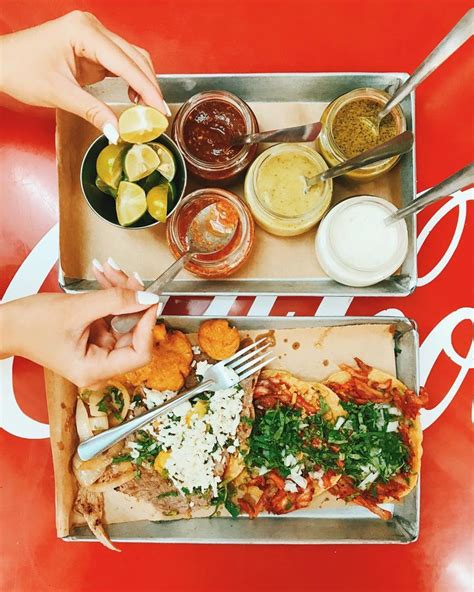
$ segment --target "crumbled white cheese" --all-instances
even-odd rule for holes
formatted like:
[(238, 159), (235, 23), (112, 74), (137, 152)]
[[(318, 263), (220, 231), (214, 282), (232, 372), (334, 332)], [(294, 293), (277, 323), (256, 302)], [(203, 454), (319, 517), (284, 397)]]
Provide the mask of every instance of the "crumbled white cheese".
[(292, 471), (288, 477), (289, 479), (295, 483), (300, 487), (304, 489), (307, 485), (307, 480), (300, 473), (294, 472)]
[(310, 472), (309, 475), (312, 479), (317, 480), (319, 481), (322, 477), (324, 475), (324, 471), (321, 469), (319, 470)]
[(189, 507), (192, 508), (195, 506), (195, 503), (192, 501), (189, 502)]
[(181, 491), (184, 487), (191, 492), (198, 490), (203, 492), (210, 489), (213, 495), (217, 495), (217, 488), (222, 478), (215, 475), (215, 466), (222, 461), (226, 443), (235, 437), (240, 420), (243, 392), (239, 386), (215, 392), (210, 399), (207, 411), (203, 416), (187, 412), (193, 407), (189, 402), (184, 403), (165, 416), (158, 417), (158, 427), (154, 429), (156, 441), (171, 454), (164, 465), (173, 484)]
[(135, 410), (137, 403), (137, 401), (133, 401), (131, 404), (130, 402), (129, 409), (133, 411), (134, 410)]
[(394, 432), (398, 431), (399, 422), (397, 421), (391, 421), (393, 422), (389, 422), (386, 429), (387, 432)]
[(211, 364), (205, 360), (197, 362), (196, 367), (196, 375), (202, 378), (205, 374), (207, 370), (211, 367)]
[(261, 476), (269, 472), (271, 470), (264, 466), (262, 466), (258, 468), (258, 475)]
[(297, 465), (298, 462), (296, 458), (292, 454), (288, 454), (283, 460), (284, 460), (284, 465), (287, 467), (291, 467)]
[(152, 409), (157, 406), (163, 403), (177, 394), (175, 391), (159, 391), (143, 387), (143, 390), (145, 394), (144, 402), (148, 410)]
[(298, 490), (298, 488), (296, 484), (292, 481), (287, 479), (285, 482), (284, 486), (284, 490), (288, 492), (297, 492)]
[(196, 346), (192, 346), (192, 350), (194, 354), (195, 355), (199, 355), (201, 352), (201, 350), (199, 346), (195, 345)]
[(234, 438), (233, 444), (236, 448), (237, 447), (240, 445), (240, 442), (238, 438), (236, 438), (235, 440)]
[(397, 407), (391, 406), (393, 407), (389, 407), (389, 411), (391, 415), (395, 415), (399, 416), (403, 414), (402, 413)]
[(379, 475), (379, 471), (376, 471), (371, 473), (359, 484), (358, 488), (362, 490), (366, 490), (368, 486), (376, 480)]
[(130, 455), (132, 459), (136, 459), (140, 456), (141, 446), (137, 443), (133, 441), (129, 441), (126, 446), (130, 451)]
[(343, 425), (345, 422), (345, 417), (341, 416), (339, 416), (335, 424), (333, 429), (335, 430), (339, 430)]

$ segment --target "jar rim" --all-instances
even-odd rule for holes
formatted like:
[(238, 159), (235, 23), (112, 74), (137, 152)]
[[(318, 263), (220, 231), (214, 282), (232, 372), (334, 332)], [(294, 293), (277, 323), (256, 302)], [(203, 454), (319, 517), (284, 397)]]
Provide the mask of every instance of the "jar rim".
[[(216, 267), (233, 257), (243, 249), (245, 249), (250, 236), (253, 241), (253, 220), (251, 215), (246, 206), (236, 194), (226, 189), (215, 187), (198, 189), (185, 196), (177, 207), (169, 221), (167, 227), (168, 243), (173, 243), (181, 254), (186, 251), (185, 246), (180, 239), (178, 231), (178, 224), (179, 216), (184, 209), (195, 200), (206, 197), (224, 199), (233, 206), (239, 216), (239, 222), (241, 226), (241, 234), (240, 239), (231, 252), (226, 254), (222, 258), (209, 261), (194, 259), (194, 264), (199, 268), (204, 270)], [(238, 268), (241, 263), (231, 264), (228, 266), (234, 270)]]
[(300, 151), (317, 162), (321, 167), (321, 172), (329, 168), (322, 156), (315, 150), (307, 146), (296, 144), (290, 145), (281, 143), (270, 147), (260, 154), (254, 162), (251, 169), (252, 175), (252, 187), (253, 193), (258, 204), (264, 211), (268, 215), (283, 221), (294, 221), (317, 214), (322, 210), (325, 210), (325, 204), (327, 200), (325, 197), (329, 190), (329, 200), (331, 199), (332, 191), (332, 180), (323, 181), (323, 188), (320, 195), (322, 199), (322, 204), (320, 203), (312, 209), (304, 213), (292, 216), (278, 213), (270, 209), (264, 204), (259, 195), (257, 188), (257, 179), (259, 171), (264, 162), (275, 155), (275, 152), (296, 151)]
[(221, 171), (241, 164), (247, 157), (253, 146), (253, 144), (243, 145), (240, 151), (230, 160), (220, 163), (213, 163), (197, 158), (189, 152), (183, 138), (184, 127), (187, 117), (196, 106), (209, 100), (219, 100), (227, 103), (238, 109), (239, 113), (243, 116), (247, 134), (256, 133), (256, 128), (254, 122), (256, 119), (254, 114), (249, 105), (239, 97), (227, 91), (221, 90), (211, 90), (197, 93), (191, 97), (182, 105), (177, 114), (174, 123), (176, 131), (173, 134), (175, 140), (186, 159), (193, 165), (201, 169), (206, 169), (214, 171)]
[[(376, 101), (384, 105), (389, 101), (391, 97), (386, 91), (369, 87), (361, 87), (347, 92), (333, 100), (329, 105), (326, 123), (326, 134), (327, 140), (334, 154), (342, 163), (349, 159), (342, 151), (334, 138), (332, 125), (333, 121), (340, 109), (351, 102), (365, 98)], [(400, 105), (396, 105), (391, 111), (395, 118), (397, 125), (399, 134), (406, 130), (406, 118)], [(361, 168), (360, 170), (369, 171), (374, 170), (387, 163), (395, 163), (400, 157), (397, 155)]]

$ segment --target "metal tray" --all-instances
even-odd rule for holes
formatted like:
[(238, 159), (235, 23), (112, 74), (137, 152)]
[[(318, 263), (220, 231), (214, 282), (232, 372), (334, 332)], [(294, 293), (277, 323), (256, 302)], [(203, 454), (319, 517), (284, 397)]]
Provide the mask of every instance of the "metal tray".
[[(124, 542), (173, 543), (224, 543), (247, 544), (328, 544), (409, 543), (417, 540), (419, 532), (419, 493), (420, 487), (419, 479), (416, 488), (401, 503), (383, 506), (393, 511), (393, 518), (387, 522), (381, 520), (367, 510), (354, 506), (335, 508), (302, 510), (294, 514), (263, 517), (253, 520), (243, 517), (237, 519), (227, 518), (208, 518), (160, 522), (143, 521), (110, 525), (108, 531), (113, 541)], [(242, 330), (266, 330), (280, 328), (317, 327), (362, 324), (395, 324), (397, 331), (397, 345), (400, 351), (396, 358), (397, 376), (411, 389), (418, 390), (418, 333), (414, 321), (406, 318), (390, 317), (365, 317), (327, 318), (303, 317), (296, 318), (280, 317), (233, 317), (232, 321)], [(209, 317), (170, 316), (164, 319), (174, 327), (187, 332), (196, 332), (201, 322)], [(96, 541), (87, 527), (79, 527), (63, 540), (71, 541)]]
[[(229, 90), (249, 102), (329, 102), (338, 96), (355, 88), (370, 87), (392, 91), (409, 76), (403, 73), (280, 73), (268, 74), (160, 75), (160, 84), (169, 103), (181, 103), (197, 92), (216, 89)], [(181, 279), (171, 281), (165, 295), (192, 295), (197, 294), (230, 295), (371, 296), (407, 296), (415, 289), (417, 277), (416, 254), (416, 219), (413, 215), (406, 218), (408, 229), (408, 253), (399, 273), (373, 286), (358, 288), (344, 286), (328, 278), (300, 279), (231, 279), (221, 280)], [(401, 158), (400, 166), (402, 206), (409, 204), (415, 198), (415, 150)], [(111, 103), (121, 103), (128, 102), (126, 85), (118, 79), (109, 79), (91, 87), (90, 91), (102, 100)], [(65, 276), (61, 267), (61, 254), (58, 274), (60, 287), (67, 292), (74, 293), (98, 288), (96, 281)], [(403, 101), (402, 106), (407, 122), (407, 129), (414, 130), (414, 94)], [(363, 192), (363, 184), (359, 192), (356, 188), (353, 193)]]

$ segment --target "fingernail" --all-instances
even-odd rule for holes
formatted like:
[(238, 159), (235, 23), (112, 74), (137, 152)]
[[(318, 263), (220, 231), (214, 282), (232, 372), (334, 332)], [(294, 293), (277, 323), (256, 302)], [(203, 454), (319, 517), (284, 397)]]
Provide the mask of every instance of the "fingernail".
[(144, 286), (144, 283), (138, 272), (134, 271), (133, 274), (134, 278), (143, 286)]
[(111, 256), (107, 260), (108, 265), (113, 268), (113, 269), (118, 271), (122, 271), (120, 267), (114, 260)]
[(159, 318), (160, 317), (162, 313), (164, 308), (164, 304), (160, 302), (157, 307), (157, 318)]
[(136, 293), (136, 299), (138, 304), (145, 305), (150, 305), (157, 304), (159, 301), (159, 296), (151, 292), (143, 291), (139, 291), (137, 292)]
[(92, 263), (93, 267), (97, 269), (98, 271), (103, 272), (104, 272), (104, 269), (102, 265), (98, 260), (94, 258), (92, 261)]
[(165, 110), (165, 112), (169, 118), (172, 114), (172, 113), (167, 103), (163, 99), (163, 103)]
[(108, 140), (110, 144), (117, 144), (120, 136), (118, 131), (114, 125), (110, 123), (106, 123), (103, 127), (102, 129), (103, 133), (106, 137)]

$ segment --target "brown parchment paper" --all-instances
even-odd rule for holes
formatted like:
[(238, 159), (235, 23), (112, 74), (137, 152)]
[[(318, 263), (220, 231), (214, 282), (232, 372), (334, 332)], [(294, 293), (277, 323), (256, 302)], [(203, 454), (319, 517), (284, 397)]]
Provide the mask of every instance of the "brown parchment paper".
[[(269, 333), (275, 342), (273, 349), (278, 358), (269, 367), (286, 369), (304, 380), (322, 381), (339, 368), (337, 364), (352, 363), (355, 355), (369, 364), (395, 376), (396, 372), (392, 326), (376, 324), (333, 327), (279, 329)], [(74, 413), (77, 390), (72, 384), (47, 370), (46, 383), (56, 490), (56, 520), (58, 537), (66, 536), (75, 525), (83, 524), (83, 519), (72, 511), (77, 487), (70, 465), (78, 443), (76, 434)], [(142, 520), (170, 520), (150, 504), (112, 490), (104, 494), (105, 523), (128, 522)], [(255, 338), (268, 332), (257, 331), (241, 331), (241, 338), (248, 336)], [(328, 501), (328, 497), (321, 496), (315, 500), (314, 508)], [(211, 510), (205, 510), (195, 513), (195, 517), (208, 516)], [(196, 343), (196, 335), (189, 335), (192, 342)], [(340, 505), (332, 497), (330, 503)]]
[[(81, 118), (58, 110), (56, 140), (57, 150), (60, 211), (60, 264), (65, 275), (72, 278), (93, 279), (91, 264), (93, 257), (103, 261), (112, 255), (124, 269), (137, 271), (146, 280), (153, 280), (174, 261), (167, 247), (164, 224), (140, 231), (115, 228), (97, 216), (89, 207), (82, 195), (80, 184), (80, 169), (83, 156), (90, 144), (100, 133)], [(315, 229), (297, 237), (276, 237), (257, 227), (253, 251), (246, 265), (229, 279), (310, 279), (326, 277), (316, 259), (314, 247)], [(317, 102), (249, 103), (257, 116), (261, 130), (300, 125), (319, 120), (326, 103)], [(350, 195), (365, 194), (376, 195), (387, 199), (399, 207), (401, 203), (400, 170), (398, 165), (380, 179), (362, 184), (339, 179), (334, 180), (333, 204)], [(177, 276), (176, 281), (193, 278), (202, 281), (185, 270)], [(244, 187), (241, 182), (228, 188), (242, 196)], [(186, 193), (202, 186), (195, 181), (189, 180)], [(175, 104), (170, 106), (174, 115), (178, 111), (179, 105)], [(117, 112), (126, 107), (114, 106)], [(261, 145), (261, 151), (269, 145)]]

